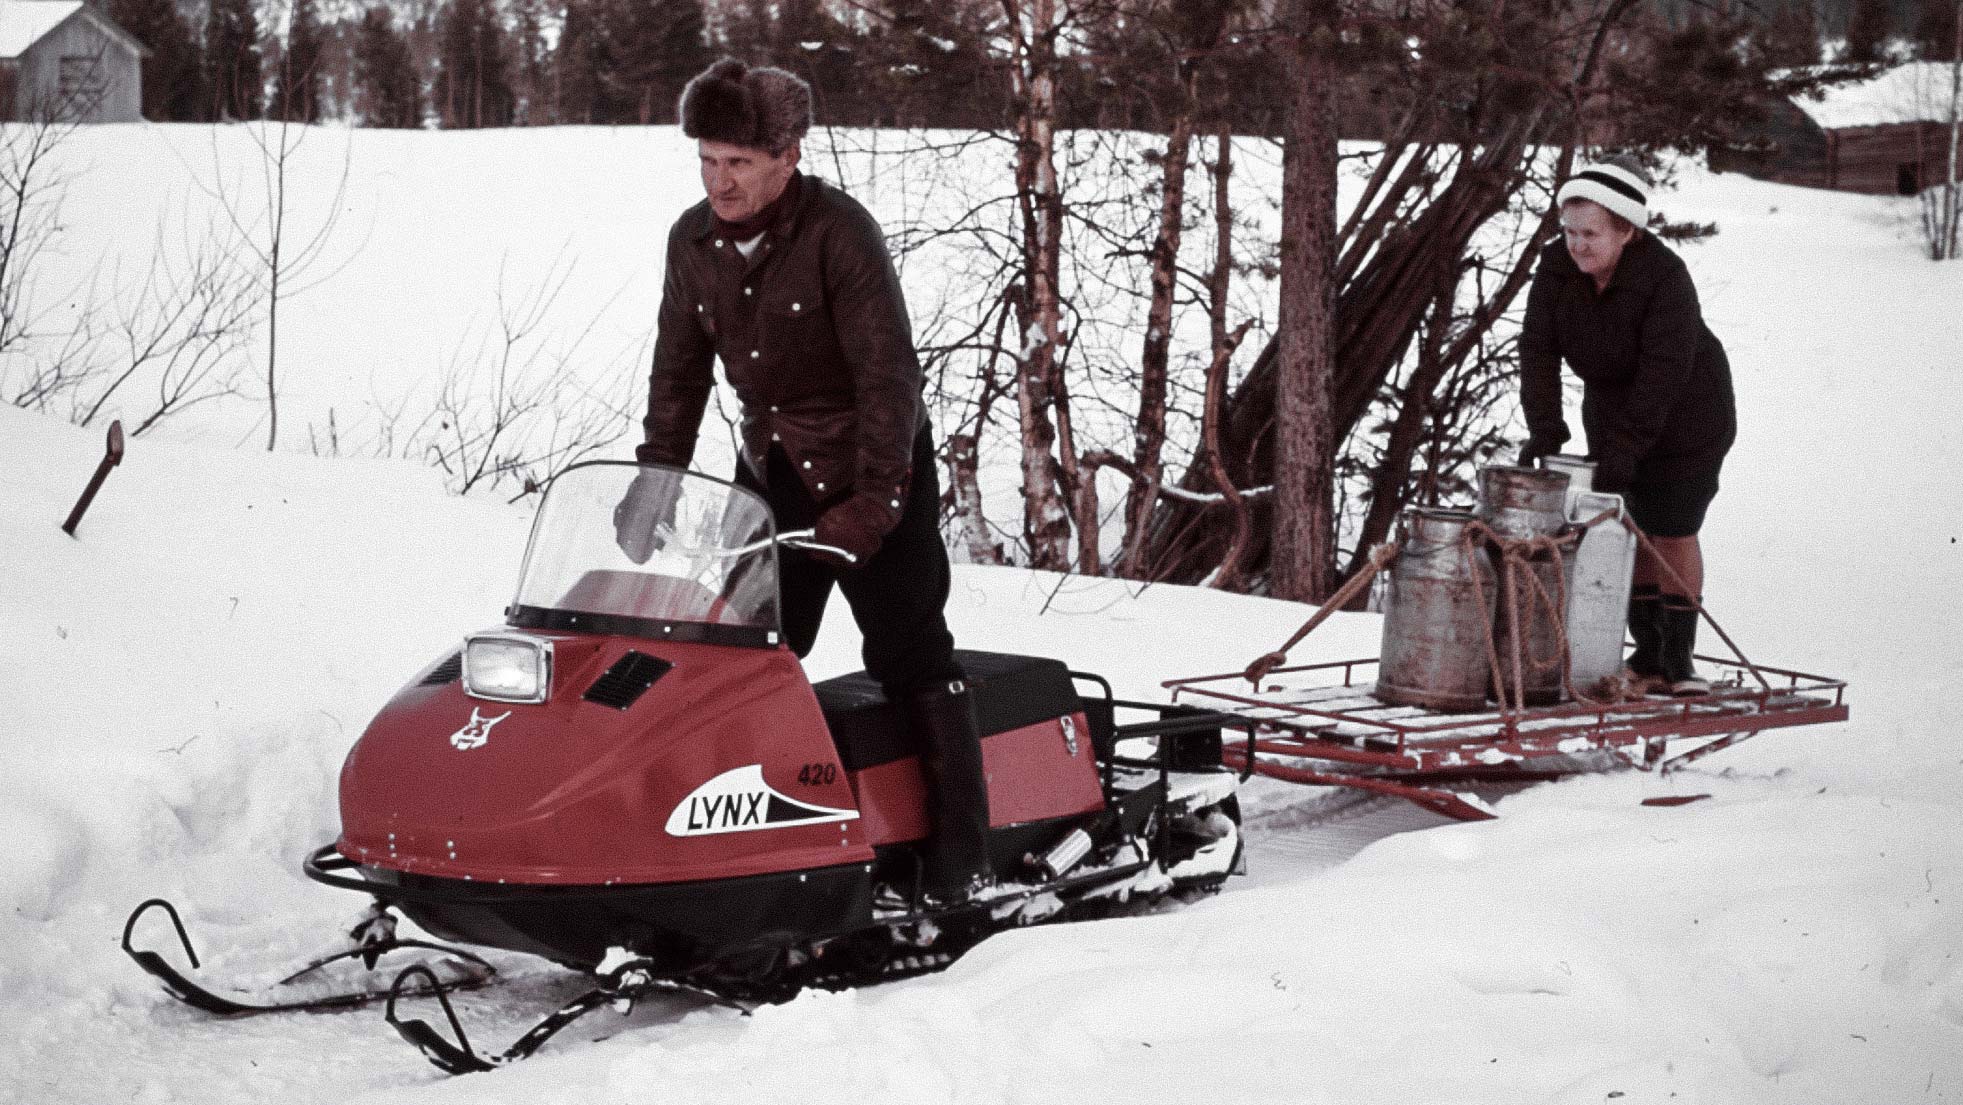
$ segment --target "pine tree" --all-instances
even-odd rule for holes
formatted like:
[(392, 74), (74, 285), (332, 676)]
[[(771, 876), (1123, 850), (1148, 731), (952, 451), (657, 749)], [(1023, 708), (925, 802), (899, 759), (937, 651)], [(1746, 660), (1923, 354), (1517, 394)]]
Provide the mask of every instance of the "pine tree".
[(1772, 19), (1760, 31), (1759, 38), (1766, 62), (1772, 66), (1793, 68), (1816, 65), (1822, 60), (1819, 21), (1811, 0), (1793, 0), (1773, 13)]
[(263, 112), (263, 81), (258, 24), (252, 0), (211, 0), (205, 34), (208, 92), (212, 109), (209, 117), (220, 120), (244, 120), (260, 118)]
[(552, 60), (554, 121), (563, 124), (590, 124), (599, 120), (597, 110), (600, 97), (600, 72), (604, 65), (603, 44), (599, 36), (598, 15), (592, 0), (567, 0), (562, 26)]
[(1883, 48), (1891, 30), (1891, 18), (1888, 0), (1855, 0), (1848, 22), (1845, 60), (1856, 63), (1874, 63), (1884, 60)]
[(1957, 61), (1956, 30), (1959, 21), (1958, 0), (1923, 0), (1916, 25), (1917, 54), (1921, 59), (1931, 61)]
[(546, 0), (511, 0), (512, 21), (511, 45), (514, 58), (513, 75), (515, 107), (513, 120), (519, 125), (545, 125), (556, 121), (551, 84), (551, 55), (544, 36)]
[(174, 0), (114, 0), (108, 12), (111, 19), (143, 43), (151, 52), (142, 65), (142, 116), (153, 121), (198, 121), (206, 118), (209, 101), (206, 92), (203, 54)]
[(610, 122), (669, 123), (676, 121), (676, 105), (684, 84), (713, 60), (706, 42), (706, 20), (702, 0), (613, 0), (605, 6), (605, 65), (600, 74), (605, 108)]
[(324, 34), (317, 15), (314, 0), (292, 0), (287, 37), (280, 59), (274, 111), (274, 117), (293, 122), (314, 123), (320, 118), (320, 92)]
[(443, 125), (447, 128), (508, 127), (512, 123), (514, 99), (505, 52), (505, 33), (492, 0), (455, 0), (441, 21), (441, 40), (436, 98)]
[(368, 126), (391, 128), (416, 128), (422, 126), (423, 114), (421, 83), (412, 61), (406, 40), (395, 26), (392, 14), (386, 6), (378, 5), (363, 13), (355, 49), (356, 82), (360, 91), (358, 99), (360, 115)]

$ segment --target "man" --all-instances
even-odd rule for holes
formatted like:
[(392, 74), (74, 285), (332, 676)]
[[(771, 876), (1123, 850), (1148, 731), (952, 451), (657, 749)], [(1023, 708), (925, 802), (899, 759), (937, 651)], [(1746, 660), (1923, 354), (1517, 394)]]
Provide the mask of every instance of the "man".
[[(902, 292), (879, 226), (862, 206), (836, 188), (798, 172), (802, 140), (811, 123), (811, 89), (792, 73), (725, 58), (689, 82), (679, 100), (682, 130), (697, 142), (706, 200), (685, 212), (671, 228), (640, 462), (689, 466), (718, 356), (742, 404), (742, 435), (734, 480), (765, 498), (781, 530), (813, 528), (824, 551), (781, 550), (783, 634), (798, 657), (809, 654), (834, 583), (841, 588), (863, 634), (865, 667), (892, 701), (903, 704), (921, 741), (934, 829), (925, 852), (923, 888), (939, 902), (967, 899), (988, 883), (988, 806), (975, 711), (942, 611), (949, 592), (949, 561), (937, 525), (939, 495), (918, 364)], [(658, 520), (645, 507), (659, 496), (630, 496), (615, 520), (623, 549), (644, 542)]]

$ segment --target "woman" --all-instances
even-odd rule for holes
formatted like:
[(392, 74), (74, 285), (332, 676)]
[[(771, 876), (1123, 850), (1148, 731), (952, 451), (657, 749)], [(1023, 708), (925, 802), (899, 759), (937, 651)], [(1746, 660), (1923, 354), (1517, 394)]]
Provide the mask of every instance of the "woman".
[(1520, 343), (1522, 403), (1530, 437), (1518, 460), (1524, 467), (1559, 449), (1570, 437), (1563, 415), (1560, 370), (1563, 361), (1584, 383), (1582, 417), (1598, 490), (1623, 495), (1629, 515), (1650, 538), (1656, 554), (1639, 553), (1628, 614), (1635, 646), (1624, 675), (1641, 691), (1662, 688), (1681, 696), (1708, 692), (1692, 663), (1704, 574), (1697, 534), (1719, 485), (1719, 470), (1736, 434), (1732, 386), (1724, 348), (1702, 320), (1694, 286), (1683, 261), (1647, 228), (1649, 181), (1638, 162), (1624, 155), (1583, 167), (1557, 193), (1563, 238), (1544, 249), (1531, 287)]

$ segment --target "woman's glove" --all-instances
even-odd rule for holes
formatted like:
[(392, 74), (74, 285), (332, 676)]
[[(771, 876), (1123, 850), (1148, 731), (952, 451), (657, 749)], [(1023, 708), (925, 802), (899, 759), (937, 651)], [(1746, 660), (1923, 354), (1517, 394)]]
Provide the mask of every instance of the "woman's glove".
[(1635, 465), (1633, 459), (1625, 455), (1611, 453), (1598, 457), (1592, 483), (1592, 490), (1609, 494), (1627, 494), (1633, 482)]
[(1536, 467), (1540, 459), (1558, 452), (1559, 444), (1538, 438), (1530, 438), (1520, 451), (1516, 461), (1516, 467), (1527, 468)]
[(851, 561), (819, 549), (810, 550), (813, 555), (836, 566), (852, 569), (863, 567), (878, 551), (884, 538), (897, 524), (901, 515), (893, 500), (861, 491), (828, 510), (816, 521), (815, 542), (842, 550), (854, 557)]

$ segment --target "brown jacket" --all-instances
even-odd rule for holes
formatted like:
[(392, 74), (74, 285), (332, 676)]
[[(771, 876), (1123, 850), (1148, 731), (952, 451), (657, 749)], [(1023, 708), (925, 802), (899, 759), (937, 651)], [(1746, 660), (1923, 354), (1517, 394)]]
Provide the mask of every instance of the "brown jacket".
[(795, 202), (785, 205), (750, 258), (718, 232), (707, 200), (686, 211), (671, 228), (642, 445), (636, 459), (686, 467), (692, 458), (712, 378), (712, 357), (719, 355), (741, 403), (743, 451), (754, 474), (764, 475), (772, 443), (781, 445), (816, 502), (827, 505), (858, 489), (904, 502), (915, 433), (924, 423), (922, 380), (901, 288), (878, 225), (864, 207), (841, 191), (812, 177), (801, 177)]

